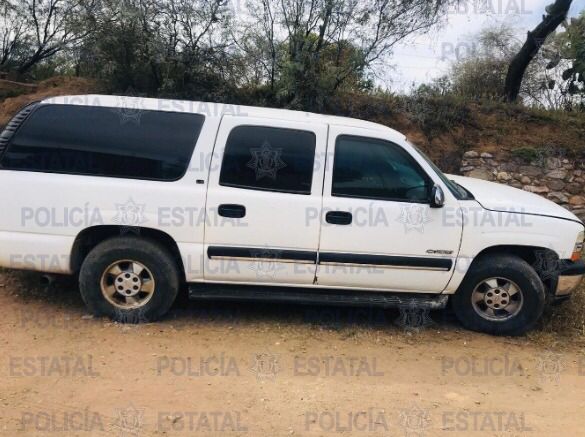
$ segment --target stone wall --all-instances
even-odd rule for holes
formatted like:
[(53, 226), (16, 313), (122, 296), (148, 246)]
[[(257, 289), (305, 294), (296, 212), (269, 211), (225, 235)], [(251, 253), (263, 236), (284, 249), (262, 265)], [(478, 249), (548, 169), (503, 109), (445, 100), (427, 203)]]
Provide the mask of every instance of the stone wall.
[(489, 153), (482, 153), (475, 151), (469, 151), (464, 154), (460, 169), (462, 175), (497, 182), (538, 194), (551, 200), (570, 210), (585, 221), (585, 162), (560, 156), (551, 156), (544, 154), (528, 162), (525, 158), (505, 156), (495, 156)]

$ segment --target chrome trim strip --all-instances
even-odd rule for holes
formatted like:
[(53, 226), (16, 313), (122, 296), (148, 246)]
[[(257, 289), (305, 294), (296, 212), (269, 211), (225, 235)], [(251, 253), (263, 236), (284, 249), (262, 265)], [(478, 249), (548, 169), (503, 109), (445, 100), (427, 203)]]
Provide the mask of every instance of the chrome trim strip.
[(259, 261), (272, 262), (287, 263), (291, 263), (311, 265), (315, 265), (316, 263), (312, 261), (308, 261), (289, 259), (273, 257), (275, 258), (250, 257), (224, 256), (214, 256), (209, 259), (212, 260), (234, 260), (255, 262)]
[(319, 265), (328, 266), (356, 267), (357, 268), (371, 268), (407, 270), (413, 270), (436, 271), (442, 271), (446, 272), (450, 271), (450, 269), (438, 267), (430, 267), (408, 266), (382, 265), (380, 264), (365, 264), (347, 263), (325, 262), (319, 262)]

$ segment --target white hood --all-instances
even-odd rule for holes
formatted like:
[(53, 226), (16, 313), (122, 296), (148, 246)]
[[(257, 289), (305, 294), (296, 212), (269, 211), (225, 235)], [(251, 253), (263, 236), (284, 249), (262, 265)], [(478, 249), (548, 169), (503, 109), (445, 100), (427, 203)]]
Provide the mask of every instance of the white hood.
[(571, 220), (582, 223), (580, 219), (569, 211), (559, 205), (536, 194), (504, 185), (479, 179), (452, 175), (447, 175), (447, 177), (467, 189), (485, 209), (496, 211), (511, 212), (540, 215)]

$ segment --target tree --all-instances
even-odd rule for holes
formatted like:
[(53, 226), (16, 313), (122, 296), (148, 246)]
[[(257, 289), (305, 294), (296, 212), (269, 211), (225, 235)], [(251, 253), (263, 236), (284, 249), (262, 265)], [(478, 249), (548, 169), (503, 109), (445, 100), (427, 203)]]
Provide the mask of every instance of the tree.
[(327, 97), (343, 91), (366, 91), (372, 89), (376, 67), (383, 66), (396, 44), (413, 34), (426, 31), (439, 22), (451, 4), (461, 0), (251, 0), (247, 3), (250, 14), (235, 15), (232, 9), (238, 0), (0, 0), (0, 7), (9, 5), (0, 23), (0, 69), (34, 77), (38, 73), (49, 74), (57, 69), (103, 79), (112, 91), (125, 91), (130, 88), (138, 93), (199, 98), (221, 101), (233, 97), (233, 90), (240, 90), (244, 100), (252, 94), (263, 96), (267, 102), (304, 109), (321, 110)]
[(454, 94), (465, 98), (477, 100), (482, 99), (501, 100), (507, 69), (514, 52), (518, 50), (519, 43), (515, 36), (513, 27), (503, 24), (498, 26), (493, 26), (468, 39), (471, 48), (467, 56), (457, 59), (452, 63), (450, 74), (452, 83), (451, 89)]
[(25, 22), (17, 13), (16, 9), (13, 4), (6, 2), (0, 2), (0, 71), (10, 71), (21, 61), (26, 49)]
[(541, 46), (546, 40), (548, 36), (555, 32), (558, 26), (566, 19), (572, 0), (557, 0), (547, 7), (542, 21), (536, 28), (529, 32), (526, 41), (519, 51), (510, 63), (506, 78), (504, 92), (507, 102), (515, 102), (519, 95), (524, 75), (530, 63), (538, 53)]
[(31, 42), (30, 52), (18, 67), (17, 71), (19, 75), (24, 74), (41, 61), (49, 58), (62, 51), (70, 48), (93, 32), (90, 21), (88, 23), (86, 5), (78, 0), (20, 0), (16, 7), (20, 16), (24, 18), (26, 25), (26, 33)]
[(222, 75), (227, 76), (231, 65), (231, 59), (226, 59), (228, 46), (226, 28), (229, 22), (230, 11), (226, 9), (224, 0), (103, 0), (97, 19), (97, 32), (86, 39), (78, 54), (80, 73), (103, 79), (112, 91), (157, 94), (172, 96), (182, 93), (183, 97), (207, 98), (221, 100), (215, 93), (222, 83)]
[[(562, 97), (562, 101), (565, 109), (569, 110), (578, 105), (581, 109), (585, 109), (585, 11), (583, 11), (578, 18), (574, 18), (565, 27), (565, 32), (559, 33), (553, 41), (557, 50), (556, 55), (547, 66), (548, 70), (557, 71), (557, 76), (556, 83)], [(551, 80), (550, 85), (554, 85)]]
[(257, 65), (262, 66), (265, 79), (274, 91), (280, 95), (288, 106), (309, 109), (322, 109), (324, 99), (345, 86), (359, 75), (385, 60), (396, 44), (416, 32), (423, 32), (438, 23), (452, 0), (262, 0), (250, 9), (253, 23), (244, 23), (246, 39), (242, 48), (258, 59)]

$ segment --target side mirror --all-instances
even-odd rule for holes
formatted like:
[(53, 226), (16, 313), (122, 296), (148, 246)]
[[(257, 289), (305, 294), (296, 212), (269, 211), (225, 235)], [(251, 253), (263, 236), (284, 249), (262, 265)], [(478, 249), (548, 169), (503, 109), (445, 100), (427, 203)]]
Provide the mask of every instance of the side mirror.
[(445, 195), (442, 188), (438, 185), (434, 185), (432, 189), (431, 196), (431, 205), (430, 203), (431, 208), (441, 208), (444, 206), (445, 200)]

